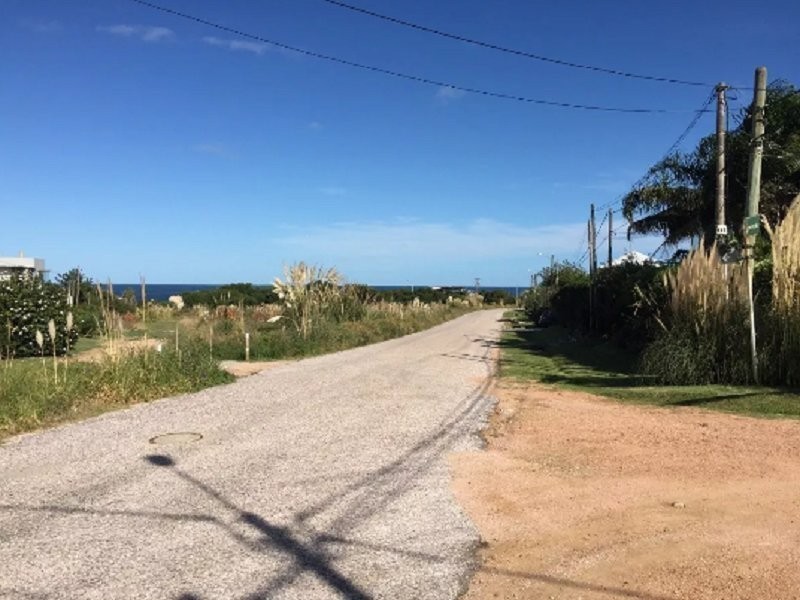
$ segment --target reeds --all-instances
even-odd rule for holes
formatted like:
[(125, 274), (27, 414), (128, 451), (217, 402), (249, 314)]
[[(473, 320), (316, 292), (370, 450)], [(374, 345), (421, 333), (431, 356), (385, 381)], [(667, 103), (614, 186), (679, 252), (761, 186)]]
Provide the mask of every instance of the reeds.
[(643, 367), (646, 373), (657, 376), (662, 382), (676, 384), (748, 383), (750, 379), (747, 348), (747, 279), (745, 266), (741, 264), (724, 264), (715, 245), (707, 249), (702, 243), (679, 266), (674, 272), (665, 275), (665, 285), (671, 296), (667, 329), (643, 354)]
[(800, 384), (800, 195), (791, 205), (783, 221), (777, 226), (772, 234), (772, 302), (770, 319), (771, 341), (768, 349), (769, 355), (765, 368), (772, 378), (786, 385), (796, 386)]

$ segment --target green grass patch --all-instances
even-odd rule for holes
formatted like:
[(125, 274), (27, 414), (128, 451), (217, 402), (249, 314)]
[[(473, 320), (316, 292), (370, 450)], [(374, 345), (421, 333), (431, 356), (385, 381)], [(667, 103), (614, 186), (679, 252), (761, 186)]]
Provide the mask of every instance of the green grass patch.
[[(800, 418), (800, 391), (780, 388), (749, 386), (705, 385), (699, 386), (669, 386), (657, 385), (637, 373), (638, 358), (607, 342), (585, 338), (578, 338), (562, 328), (552, 327), (536, 331), (507, 331), (502, 337), (500, 344), (502, 351), (500, 377), (519, 380), (535, 381), (560, 387), (588, 392), (627, 402), (673, 407), (692, 406), (749, 415)], [(515, 317), (511, 317), (512, 326), (526, 325)]]
[(82, 418), (128, 405), (177, 394), (193, 392), (211, 386), (232, 381), (233, 377), (219, 369), (217, 364), (211, 360), (206, 347), (183, 345), (180, 354), (168, 348), (161, 352), (141, 351), (127, 354), (116, 360), (108, 359), (94, 364), (70, 361), (68, 365), (59, 359), (58, 380), (54, 379), (53, 358), (42, 360), (34, 358), (0, 363), (0, 438), (64, 421)]
[[(250, 330), (250, 360), (273, 360), (309, 357), (353, 348), (383, 341), (424, 330), (464, 314), (473, 309), (440, 305), (429, 309), (407, 310), (400, 314), (394, 314), (382, 311), (369, 313), (361, 319), (354, 321), (337, 321), (323, 317), (313, 324), (308, 336), (305, 340), (291, 322), (284, 319), (274, 323), (266, 323), (253, 326)], [(243, 360), (245, 352), (243, 335), (236, 322), (229, 322), (227, 329), (219, 325), (215, 328), (214, 355), (218, 359)], [(198, 340), (207, 338), (207, 326), (203, 326), (194, 332), (186, 330), (185, 336), (196, 335)]]

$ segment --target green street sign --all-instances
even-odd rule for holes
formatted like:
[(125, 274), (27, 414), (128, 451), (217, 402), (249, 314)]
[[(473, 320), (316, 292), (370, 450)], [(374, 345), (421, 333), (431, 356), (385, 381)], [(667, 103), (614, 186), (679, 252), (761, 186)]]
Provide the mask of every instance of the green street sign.
[(750, 236), (756, 236), (760, 233), (761, 225), (761, 220), (760, 215), (752, 215), (754, 216), (749, 216), (744, 219), (744, 223), (745, 235)]

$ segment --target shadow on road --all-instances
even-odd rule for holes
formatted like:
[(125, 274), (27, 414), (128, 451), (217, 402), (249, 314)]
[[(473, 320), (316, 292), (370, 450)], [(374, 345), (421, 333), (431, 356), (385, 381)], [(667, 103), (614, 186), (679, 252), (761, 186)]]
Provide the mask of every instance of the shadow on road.
[[(52, 505), (0, 505), (0, 510), (19, 512), (27, 511), (126, 517), (160, 520), (212, 523), (249, 551), (260, 553), (274, 551), (291, 559), (291, 564), (255, 591), (244, 596), (245, 600), (267, 600), (305, 574), (310, 574), (343, 597), (358, 600), (373, 598), (370, 594), (334, 565), (331, 550), (343, 546), (355, 547), (396, 554), (417, 561), (432, 563), (445, 563), (457, 558), (407, 550), (350, 539), (347, 533), (375, 516), (414, 487), (419, 477), (433, 467), (440, 457), (452, 449), (454, 442), (474, 429), (474, 419), (485, 410), (493, 365), (489, 355), (493, 344), (486, 343), (484, 356), (474, 356), (486, 365), (487, 377), (459, 402), (451, 415), (432, 428), (430, 433), (392, 461), (366, 474), (337, 492), (325, 497), (295, 515), (293, 528), (277, 525), (263, 516), (244, 510), (215, 489), (179, 467), (173, 458), (164, 454), (151, 454), (142, 458), (152, 467), (167, 470), (216, 502), (233, 516), (233, 521), (212, 515), (180, 514), (166, 512), (114, 510)], [(329, 517), (332, 512), (337, 516), (325, 524), (325, 531), (314, 530), (311, 520), (324, 513)], [(258, 536), (256, 541), (233, 528), (232, 522), (251, 528)], [(192, 591), (185, 591), (174, 597), (178, 600), (203, 600), (202, 596)]]
[(655, 595), (645, 592), (628, 589), (576, 581), (564, 578), (538, 573), (531, 573), (493, 568), (483, 568), (482, 571), (499, 575), (535, 581), (556, 586), (562, 590), (571, 589), (606, 594), (610, 597), (623, 598), (631, 598), (639, 600), (674, 600), (674, 598), (660, 595)]

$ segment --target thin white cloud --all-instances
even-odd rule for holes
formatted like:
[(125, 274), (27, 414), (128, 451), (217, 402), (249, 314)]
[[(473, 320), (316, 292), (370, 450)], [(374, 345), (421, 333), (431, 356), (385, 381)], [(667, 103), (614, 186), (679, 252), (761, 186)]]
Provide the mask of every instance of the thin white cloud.
[(460, 99), (466, 95), (465, 91), (449, 86), (440, 86), (437, 90), (435, 95), (436, 99), (446, 104), (447, 103)]
[(315, 130), (321, 129), (323, 126), (320, 122), (316, 121), (312, 121), (307, 124), (308, 129)]
[(278, 240), (282, 245), (297, 251), (297, 255), (319, 255), (345, 259), (367, 256), (379, 258), (410, 260), (436, 260), (510, 258), (533, 256), (542, 251), (559, 254), (573, 254), (576, 247), (585, 235), (586, 223), (581, 223), (527, 227), (485, 219), (478, 219), (464, 225), (403, 220), (392, 222), (358, 223), (342, 223), (313, 227), (289, 233)]
[[(302, 257), (313, 262), (336, 265), (358, 279), (397, 283), (411, 267), (426, 281), (464, 281), (480, 272), (491, 273), (495, 280), (506, 285), (518, 278), (521, 267), (538, 269), (549, 262), (550, 254), (560, 261), (575, 261), (579, 259), (581, 246), (585, 249), (586, 224), (582, 222), (552, 225), (526, 226), (486, 219), (477, 219), (461, 225), (443, 222), (427, 222), (412, 220), (397, 220), (390, 222), (352, 222), (304, 227), (287, 227), (272, 240), (274, 253), (288, 257)], [(662, 238), (647, 236), (630, 241), (615, 239), (614, 257), (632, 249), (649, 254), (660, 244)], [(597, 253), (602, 260), (606, 255), (607, 247), (604, 243)]]
[(147, 26), (123, 24), (106, 26), (97, 26), (96, 30), (105, 33), (122, 37), (134, 37), (146, 42), (158, 42), (168, 40), (174, 38), (175, 34), (171, 29), (165, 27), (155, 26)]
[(347, 191), (345, 188), (338, 186), (325, 186), (317, 189), (317, 191), (325, 195), (330, 196), (335, 196), (339, 197), (347, 195)]
[(257, 55), (262, 55), (269, 49), (269, 45), (264, 43), (234, 39), (223, 39), (212, 36), (207, 36), (202, 38), (205, 43), (213, 46), (225, 48), (232, 51), (241, 51), (250, 52)]
[(55, 20), (49, 21), (44, 21), (24, 20), (19, 23), (24, 28), (37, 33), (51, 33), (60, 31), (64, 28), (61, 23)]

